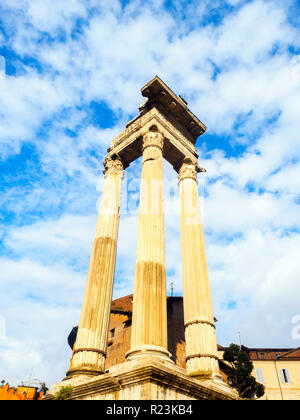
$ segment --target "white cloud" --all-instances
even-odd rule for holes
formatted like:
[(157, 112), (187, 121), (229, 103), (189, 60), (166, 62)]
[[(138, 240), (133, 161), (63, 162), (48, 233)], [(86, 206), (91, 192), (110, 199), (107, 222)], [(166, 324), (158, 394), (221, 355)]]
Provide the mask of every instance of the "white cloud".
[(0, 134), (2, 138), (0, 148), (0, 157), (5, 158), (10, 154), (18, 154), (21, 146), (24, 141), (35, 143), (36, 132), (40, 129), (41, 125), (46, 119), (50, 119), (54, 113), (63, 107), (70, 106), (74, 98), (73, 94), (69, 88), (65, 86), (63, 81), (59, 79), (52, 81), (46, 76), (40, 76), (35, 71), (28, 69), (26, 75), (18, 76), (8, 76), (4, 79), (0, 79), (0, 87), (1, 91), (0, 104), (2, 112), (0, 116)]
[[(292, 319), (298, 312), (299, 295), (297, 291), (299, 278), (300, 267), (297, 253), (300, 243), (299, 235), (295, 233), (284, 237), (278, 232), (268, 231), (264, 233), (257, 229), (252, 229), (240, 238), (228, 244), (211, 243), (208, 247), (208, 258), (210, 262), (210, 274), (215, 305), (215, 313), (219, 321), (218, 329), (219, 337), (228, 343), (237, 339), (237, 332), (241, 330), (245, 345), (253, 346), (254, 341), (256, 346), (266, 347), (266, 341), (271, 346), (297, 346), (297, 342), (293, 341), (291, 337)], [(237, 308), (229, 311), (223, 304), (231, 301), (237, 302)]]
[(23, 380), (27, 380), (32, 369), (34, 376), (49, 384), (62, 378), (68, 367), (67, 365), (70, 355), (66, 339), (73, 326), (78, 323), (81, 302), (84, 286), (85, 276), (77, 273), (66, 266), (54, 264), (50, 266), (43, 265), (32, 259), (24, 258), (18, 261), (2, 257), (0, 261), (2, 274), (1, 281), (1, 287), (2, 293), (0, 298), (1, 314), (6, 322), (6, 337), (0, 340), (1, 352), (0, 359), (4, 378), (14, 384), (19, 384)]
[(74, 259), (88, 253), (92, 243), (96, 220), (96, 205), (94, 215), (88, 216), (81, 216), (63, 215), (60, 219), (56, 220), (41, 221), (31, 225), (25, 225), (21, 227), (10, 230), (5, 241), (6, 246), (14, 250), (14, 252), (20, 255), (31, 255), (37, 257), (39, 256), (42, 260), (46, 261), (54, 257), (57, 259), (65, 259), (68, 252), (70, 258)]
[(258, 61), (266, 59), (266, 55), (270, 52), (275, 43), (286, 43), (292, 38), (293, 34), (286, 22), (285, 11), (274, 3), (259, 0), (249, 3), (235, 13), (228, 16), (225, 20), (220, 30), (220, 35), (216, 50), (216, 56), (227, 60), (231, 58), (238, 57), (239, 63), (251, 65)]
[(290, 194), (295, 199), (300, 193), (300, 180), (299, 176), (300, 170), (300, 166), (299, 162), (294, 164), (290, 163), (282, 167), (282, 169), (267, 179), (266, 184), (265, 183), (267, 189), (273, 191), (278, 191), (283, 192), (286, 194)]
[(39, 0), (31, 0), (27, 2), (28, 11), (27, 11), (29, 19), (32, 25), (36, 28), (41, 31), (45, 31), (50, 32), (57, 27), (61, 26), (66, 29), (66, 25), (71, 19), (80, 18), (86, 18), (86, 9), (83, 4), (80, 0), (70, 0), (65, 4), (58, 0), (55, 1), (51, 0), (43, 0), (42, 2)]
[(283, 229), (300, 228), (299, 211), (299, 207), (290, 196), (277, 196), (271, 193), (265, 193), (241, 191), (228, 185), (222, 181), (218, 181), (208, 188), (209, 195), (204, 201), (204, 206), (203, 210), (204, 218), (204, 224), (207, 229), (216, 232), (227, 234), (241, 232), (254, 228), (272, 228)]

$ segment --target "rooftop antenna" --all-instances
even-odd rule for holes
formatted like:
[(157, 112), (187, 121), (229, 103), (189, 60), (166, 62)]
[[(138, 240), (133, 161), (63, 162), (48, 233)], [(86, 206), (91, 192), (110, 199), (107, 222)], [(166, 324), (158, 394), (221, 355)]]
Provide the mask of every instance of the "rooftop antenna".
[(242, 347), (241, 340), (241, 335), (239, 331), (238, 334), (239, 338), (240, 348)]
[(31, 368), (29, 376), (27, 380), (23, 381), (21, 381), (21, 385), (25, 385), (25, 383), (29, 384), (31, 381), (33, 370), (33, 368)]
[(171, 297), (173, 297), (173, 293), (174, 287), (173, 288), (174, 282), (171, 282)]

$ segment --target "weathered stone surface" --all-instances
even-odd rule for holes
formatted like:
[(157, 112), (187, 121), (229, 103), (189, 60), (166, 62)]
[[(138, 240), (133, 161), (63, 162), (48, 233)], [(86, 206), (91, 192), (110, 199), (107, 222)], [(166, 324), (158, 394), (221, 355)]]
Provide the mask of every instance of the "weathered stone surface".
[(92, 378), (84, 377), (77, 377), (66, 380), (51, 387), (44, 399), (51, 400), (59, 389), (63, 386), (71, 385), (73, 388), (70, 399), (83, 400), (181, 400), (210, 399), (233, 400), (238, 399), (237, 394), (225, 385), (216, 382), (212, 380), (204, 381), (200, 381), (187, 375), (184, 370), (177, 366), (165, 363), (154, 357), (148, 356), (147, 357), (126, 362), (110, 368), (109, 372)]
[(164, 358), (169, 357), (167, 349), (167, 317), (166, 294), (165, 247), (163, 196), (163, 172), (162, 159), (163, 137), (156, 127), (152, 127), (152, 131), (145, 133), (143, 144), (143, 162), (138, 225), (137, 251), (134, 290), (131, 348), (126, 358), (141, 357), (148, 353), (155, 354)]
[(208, 274), (202, 224), (201, 220), (197, 186), (197, 173), (195, 165), (192, 162), (188, 161), (183, 163), (179, 173), (180, 202), (181, 214), (181, 231), (182, 265), (185, 329), (186, 355), (187, 371), (189, 375), (209, 378), (219, 373), (217, 353), (217, 347), (214, 324), (214, 319)]
[(85, 292), (76, 342), (74, 347), (71, 365), (67, 375), (80, 375), (83, 373), (90, 375), (95, 375), (104, 372), (107, 343), (107, 336), (110, 314), (115, 266), (119, 220), (119, 214), (121, 194), (121, 185), (123, 174), (123, 166), (120, 159), (113, 160), (109, 158), (104, 161), (105, 171), (105, 183), (99, 211), (95, 237), (93, 245)]

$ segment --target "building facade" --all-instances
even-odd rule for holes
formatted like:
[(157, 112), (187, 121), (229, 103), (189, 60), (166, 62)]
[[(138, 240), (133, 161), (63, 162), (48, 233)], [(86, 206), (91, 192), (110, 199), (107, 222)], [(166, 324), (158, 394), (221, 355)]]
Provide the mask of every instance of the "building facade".
[(265, 395), (260, 399), (269, 400), (300, 400), (300, 347), (294, 349), (292, 348), (249, 348), (242, 346), (243, 350), (249, 354), (250, 359), (254, 364), (253, 374), (256, 378), (258, 382), (262, 383), (265, 387)]

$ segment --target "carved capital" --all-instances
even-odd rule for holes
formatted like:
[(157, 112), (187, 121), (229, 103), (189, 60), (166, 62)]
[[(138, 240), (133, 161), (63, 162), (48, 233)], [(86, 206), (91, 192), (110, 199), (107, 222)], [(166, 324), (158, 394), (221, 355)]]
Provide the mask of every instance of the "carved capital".
[(103, 172), (105, 175), (105, 176), (113, 174), (122, 175), (124, 170), (124, 167), (122, 162), (120, 158), (118, 157), (115, 159), (113, 159), (108, 156), (107, 156), (104, 161), (104, 168)]
[(155, 160), (162, 156), (163, 143), (163, 139), (164, 139), (162, 134), (156, 131), (155, 132), (151, 131), (148, 131), (143, 137), (143, 162), (145, 162), (149, 160)]
[(197, 183), (197, 165), (191, 161), (189, 160), (184, 160), (178, 174), (179, 183), (180, 182), (185, 179), (189, 178), (194, 179)]
[(143, 150), (144, 150), (148, 147), (156, 147), (160, 149), (161, 151), (163, 148), (163, 136), (160, 132), (156, 131), (157, 132), (150, 131), (146, 133), (145, 133), (143, 137)]

